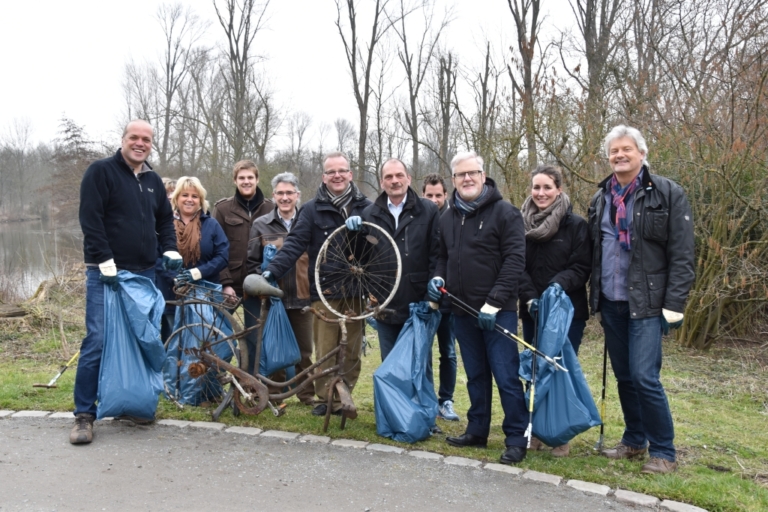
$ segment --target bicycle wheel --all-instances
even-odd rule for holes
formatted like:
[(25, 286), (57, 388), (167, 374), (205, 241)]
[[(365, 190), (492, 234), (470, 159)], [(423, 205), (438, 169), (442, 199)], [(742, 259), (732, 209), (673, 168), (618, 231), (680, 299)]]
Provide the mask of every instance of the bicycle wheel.
[(377, 225), (364, 221), (359, 231), (349, 231), (344, 224), (330, 234), (320, 249), (315, 268), (315, 282), (318, 293), (325, 307), (338, 316), (354, 320), (362, 319), (374, 314), (378, 308), (383, 308), (391, 301), (395, 294), (400, 281), (402, 268), (400, 254), (394, 241), (389, 234)]

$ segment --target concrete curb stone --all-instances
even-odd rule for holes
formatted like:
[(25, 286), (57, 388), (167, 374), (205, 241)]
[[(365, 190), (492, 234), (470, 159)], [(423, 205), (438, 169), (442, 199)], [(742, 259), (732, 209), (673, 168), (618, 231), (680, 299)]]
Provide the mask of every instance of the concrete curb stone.
[(290, 432), (275, 430), (269, 430), (261, 433), (261, 437), (270, 437), (282, 439), (287, 440), (293, 440), (299, 437), (299, 434)]
[(568, 486), (581, 491), (599, 495), (606, 496), (611, 492), (611, 488), (608, 486), (577, 480), (570, 480), (565, 484)]
[(513, 466), (495, 463), (487, 463), (484, 465), (484, 469), (495, 471), (502, 472), (514, 475), (521, 475), (524, 471), (523, 469)]
[(338, 439), (331, 442), (331, 445), (350, 448), (363, 449), (369, 444), (368, 442), (355, 440), (345, 439)]
[(638, 506), (655, 508), (659, 504), (660, 500), (653, 496), (621, 489), (617, 489), (614, 495), (617, 501)]
[(405, 451), (405, 449), (394, 446), (382, 444), (373, 443), (366, 446), (366, 450), (380, 452), (392, 453), (401, 454)]
[(16, 412), (12, 410), (0, 410), (0, 418), (2, 418), (10, 416)]
[(328, 444), (331, 442), (331, 438), (327, 436), (321, 436), (306, 434), (300, 437), (299, 441), (302, 442), (315, 443), (324, 444)]
[(446, 464), (453, 465), (479, 468), (482, 464), (482, 462), (478, 460), (461, 457), (455, 456), (450, 456), (445, 458), (443, 462)]
[(225, 428), (225, 432), (237, 434), (241, 434), (253, 436), (258, 436), (263, 432), (262, 429), (251, 427), (233, 426), (226, 429)]
[(409, 451), (406, 453), (410, 456), (422, 459), (431, 460), (437, 460), (441, 461), (444, 457), (441, 455), (436, 453), (417, 450)]
[(558, 486), (562, 480), (562, 478), (558, 476), (540, 472), (534, 471), (525, 471), (522, 476), (524, 478), (535, 481), (552, 484), (553, 485)]
[(49, 411), (20, 411), (15, 413), (10, 417), (16, 418), (20, 418), (24, 417), (29, 418), (41, 418), (46, 417), (52, 413)]
[(191, 422), (188, 426), (192, 428), (197, 428), (213, 430), (222, 431), (227, 425), (223, 423), (214, 422), (196, 421), (195, 422)]
[(74, 416), (73, 413), (69, 412), (56, 412), (46, 417), (49, 419), (65, 419), (74, 420)]
[(192, 423), (191, 421), (179, 420), (168, 419), (158, 420), (157, 424), (159, 425), (176, 427), (180, 428), (184, 428), (188, 426)]
[(704, 509), (699, 507), (684, 503), (671, 500), (663, 500), (660, 505), (660, 510), (667, 510), (675, 512), (708, 512)]

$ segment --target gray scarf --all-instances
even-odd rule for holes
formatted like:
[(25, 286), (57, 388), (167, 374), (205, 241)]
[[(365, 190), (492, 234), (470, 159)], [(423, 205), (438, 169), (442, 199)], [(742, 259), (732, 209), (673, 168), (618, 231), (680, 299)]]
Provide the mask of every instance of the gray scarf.
[(321, 184), (328, 198), (335, 208), (336, 207), (345, 219), (349, 216), (348, 215), (346, 208), (349, 204), (357, 192), (357, 188), (352, 181), (350, 182), (344, 192), (337, 196), (331, 193), (325, 184)]
[(566, 193), (562, 192), (550, 206), (545, 209), (540, 211), (538, 207), (534, 202), (531, 195), (526, 199), (521, 208), (526, 234), (526, 239), (538, 242), (543, 242), (549, 240), (558, 231), (560, 223), (569, 210), (571, 205), (569, 198)]

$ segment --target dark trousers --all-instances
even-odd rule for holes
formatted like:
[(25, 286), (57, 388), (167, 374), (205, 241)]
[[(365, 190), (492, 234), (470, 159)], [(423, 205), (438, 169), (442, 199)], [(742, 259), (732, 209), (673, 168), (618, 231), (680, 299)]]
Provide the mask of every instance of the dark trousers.
[[(467, 414), (468, 422), (466, 433), (487, 439), (490, 431), (492, 404), (492, 382), (496, 381), (504, 416), (502, 424), (506, 446), (527, 447), (527, 440), (524, 435), (528, 420), (522, 383), (518, 377), (519, 367), (519, 356), (516, 343), (497, 331), (485, 331), (480, 329), (475, 318), (468, 315), (455, 315), (455, 323), (456, 333), (468, 381), (467, 387), (471, 405)], [(517, 313), (513, 311), (500, 311), (496, 316), (496, 323), (513, 333), (517, 332)]]
[(384, 361), (394, 347), (398, 337), (404, 326), (404, 324), (388, 324), (378, 320), (376, 326), (380, 348), (382, 362)]

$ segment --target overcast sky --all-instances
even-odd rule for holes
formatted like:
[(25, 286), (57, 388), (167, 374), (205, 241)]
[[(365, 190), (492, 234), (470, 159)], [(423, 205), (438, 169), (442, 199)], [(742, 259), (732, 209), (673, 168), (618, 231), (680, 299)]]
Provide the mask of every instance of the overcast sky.
[[(154, 0), (132, 0), (128, 2), (101, 0), (42, 0), (16, 1), (4, 0), (0, 20), (0, 44), (4, 71), (0, 80), (0, 138), (8, 131), (14, 120), (26, 120), (32, 125), (33, 141), (48, 141), (55, 137), (61, 117), (65, 115), (86, 128), (92, 139), (113, 143), (119, 138), (118, 127), (124, 105), (122, 82), (125, 63), (132, 59), (137, 62), (161, 59), (162, 33), (155, 16), (161, 2)], [(334, 25), (336, 13), (333, 0), (271, 0), (267, 30), (257, 38), (258, 52), (269, 57), (265, 65), (279, 105), (285, 108), (310, 113), (315, 125), (344, 116), (356, 125), (357, 112), (351, 89), (349, 74), (339, 36)], [(458, 53), (463, 62), (476, 61), (486, 38), (501, 47), (513, 38), (511, 15), (506, 0), (436, 0), (439, 5), (453, 5), (454, 19), (444, 39), (444, 45)], [(572, 25), (572, 16), (567, 0), (545, 0), (547, 35)], [(223, 31), (216, 21), (211, 0), (183, 0), (202, 18), (211, 22), (208, 32), (209, 43), (223, 40)]]

